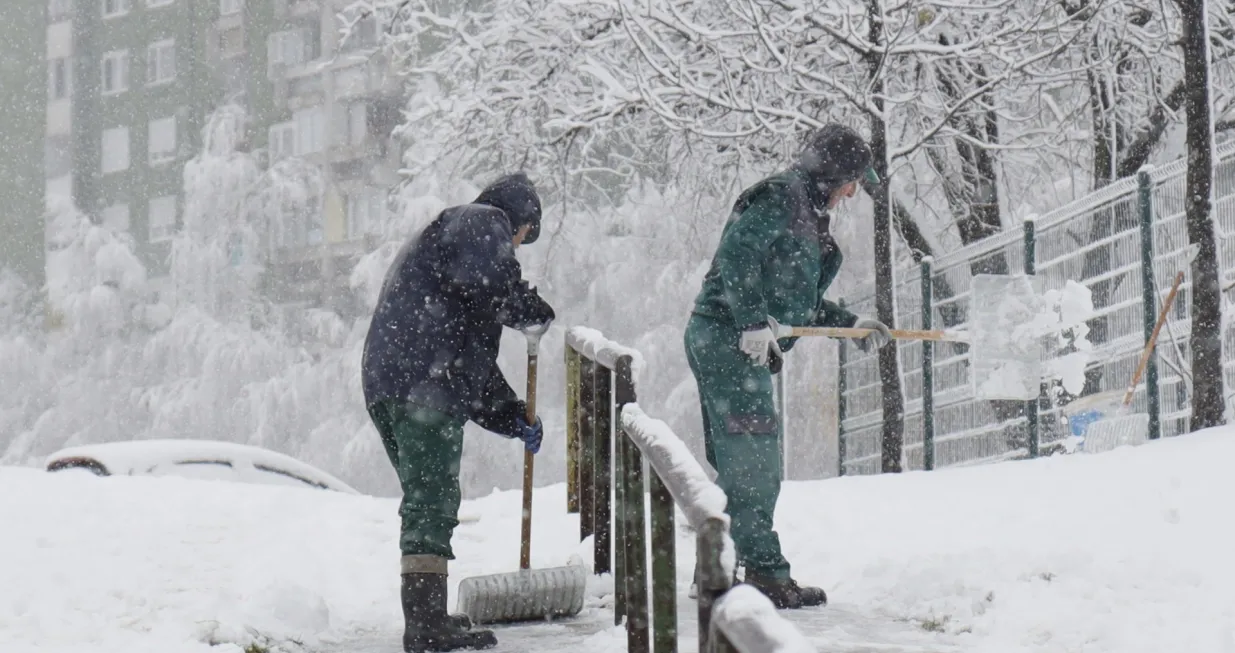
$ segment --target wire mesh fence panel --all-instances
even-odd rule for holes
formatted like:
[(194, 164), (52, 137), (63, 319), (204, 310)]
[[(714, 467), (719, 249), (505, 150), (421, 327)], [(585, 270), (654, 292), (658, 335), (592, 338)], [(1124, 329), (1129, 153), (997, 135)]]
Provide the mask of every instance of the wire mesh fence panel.
[[(837, 345), (843, 349), (843, 363), (840, 370), (843, 382), (840, 400), (843, 404), (843, 418), (840, 423), (839, 436), (844, 456), (841, 461), (845, 475), (872, 474), (881, 472), (881, 458), (882, 396), (878, 366), (878, 358), (875, 352), (863, 352), (852, 340), (844, 339)], [(875, 297), (871, 294), (846, 303), (846, 308), (857, 315), (875, 315)]]
[[(1131, 383), (1157, 308), (1145, 311), (1142, 211), (1137, 178), (1123, 179), (1038, 219), (1033, 230), (1035, 275), (1041, 292), (1062, 291), (1071, 280), (1088, 288), (1094, 307), (1086, 336), (1093, 347), (1081, 387), (1064, 387), (1059, 378), (1043, 378), (1047, 391), (1039, 404), (1038, 437), (1045, 448), (1071, 434), (1066, 417), (1077, 399), (1099, 395), (1119, 396)], [(1186, 275), (1159, 336), (1154, 357), (1158, 370), (1162, 436), (1187, 433), (1190, 408), (1190, 253), (1184, 209), (1186, 168), (1182, 159), (1151, 173), (1153, 294), (1159, 307), (1180, 270)], [(978, 463), (1025, 455), (1029, 434), (1024, 402), (975, 399), (968, 345), (943, 341), (933, 346), (933, 414), (936, 467)], [(1021, 274), (1024, 270), (1025, 241), (1019, 230), (1009, 230), (936, 259), (931, 278), (933, 328), (969, 328), (972, 277), (979, 274)], [(882, 407), (876, 354), (863, 352), (851, 343), (844, 343), (840, 430), (846, 456), (841, 463), (847, 475), (880, 472)], [(1235, 141), (1218, 148), (1215, 159), (1212, 217), (1216, 232), (1224, 303), (1235, 300)], [(904, 445), (906, 469), (922, 469), (922, 345), (903, 341), (898, 345), (904, 403)], [(896, 274), (896, 328), (921, 328), (920, 269), (916, 266), (900, 268)], [(1226, 387), (1235, 387), (1235, 324), (1223, 323), (1223, 368)], [(855, 313), (874, 315), (873, 288), (866, 288), (848, 305)], [(1134, 392), (1132, 410), (1148, 411), (1144, 376)], [(1048, 361), (1076, 351), (1067, 342), (1044, 351)]]

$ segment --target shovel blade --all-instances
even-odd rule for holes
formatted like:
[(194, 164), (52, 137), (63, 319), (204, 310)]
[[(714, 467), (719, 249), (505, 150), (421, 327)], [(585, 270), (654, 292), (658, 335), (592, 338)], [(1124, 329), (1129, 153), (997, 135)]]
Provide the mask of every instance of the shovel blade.
[(1040, 336), (1031, 329), (1043, 307), (1029, 276), (980, 274), (973, 277), (971, 292), (970, 346), (971, 380), (976, 398), (991, 400), (1032, 400), (1038, 397), (1043, 365)]
[(1148, 441), (1149, 416), (1146, 412), (1108, 417), (1090, 423), (1085, 430), (1081, 450), (1086, 453), (1098, 453), (1112, 450), (1121, 446), (1133, 446), (1143, 444)]
[(519, 622), (573, 616), (583, 609), (588, 572), (582, 564), (562, 567), (522, 570), (516, 572), (466, 578), (460, 582), (456, 611), (468, 615), (475, 624)]

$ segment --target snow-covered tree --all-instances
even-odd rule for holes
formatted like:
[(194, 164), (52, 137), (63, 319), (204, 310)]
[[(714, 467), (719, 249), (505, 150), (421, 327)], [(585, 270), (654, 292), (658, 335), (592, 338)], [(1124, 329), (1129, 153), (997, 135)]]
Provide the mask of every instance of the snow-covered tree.
[(261, 251), (259, 235), (254, 223), (253, 206), (262, 171), (253, 156), (236, 149), (245, 131), (245, 114), (239, 106), (228, 105), (212, 113), (202, 131), (202, 151), (184, 165), (184, 206), (181, 230), (172, 242), (171, 273), (178, 306), (193, 306), (218, 319), (247, 319), (262, 260), (254, 255)]

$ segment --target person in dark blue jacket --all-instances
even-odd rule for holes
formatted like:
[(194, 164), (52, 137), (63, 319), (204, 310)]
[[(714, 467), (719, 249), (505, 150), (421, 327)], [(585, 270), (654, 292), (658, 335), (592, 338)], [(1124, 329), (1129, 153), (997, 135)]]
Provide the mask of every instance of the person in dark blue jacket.
[(521, 172), (500, 178), (485, 189), (472, 203), (445, 209), (422, 232), (404, 245), (387, 273), (367, 335), (361, 365), (366, 406), (402, 485), (401, 592), (405, 621), (404, 644), (405, 651), (443, 651), (496, 646), (492, 631), (472, 629), (465, 615), (447, 615), (447, 561), (454, 558), (450, 543), (461, 499), (459, 481), (464, 425), (469, 420), (504, 437), (521, 439), (533, 454), (539, 450), (543, 430), (540, 418), (528, 425), (525, 402), (517, 397), (496, 363), (503, 327), (543, 333), (555, 316), (553, 309), (523, 279), (514, 248), (538, 239), (542, 207), (533, 183)]

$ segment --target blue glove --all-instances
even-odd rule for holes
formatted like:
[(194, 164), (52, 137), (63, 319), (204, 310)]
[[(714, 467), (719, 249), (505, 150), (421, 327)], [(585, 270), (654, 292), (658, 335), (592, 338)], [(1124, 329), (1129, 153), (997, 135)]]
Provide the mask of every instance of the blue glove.
[(543, 437), (543, 427), (541, 419), (537, 417), (534, 424), (530, 425), (526, 422), (526, 417), (521, 415), (516, 422), (518, 430), (516, 437), (525, 443), (525, 449), (535, 455), (539, 451)]

